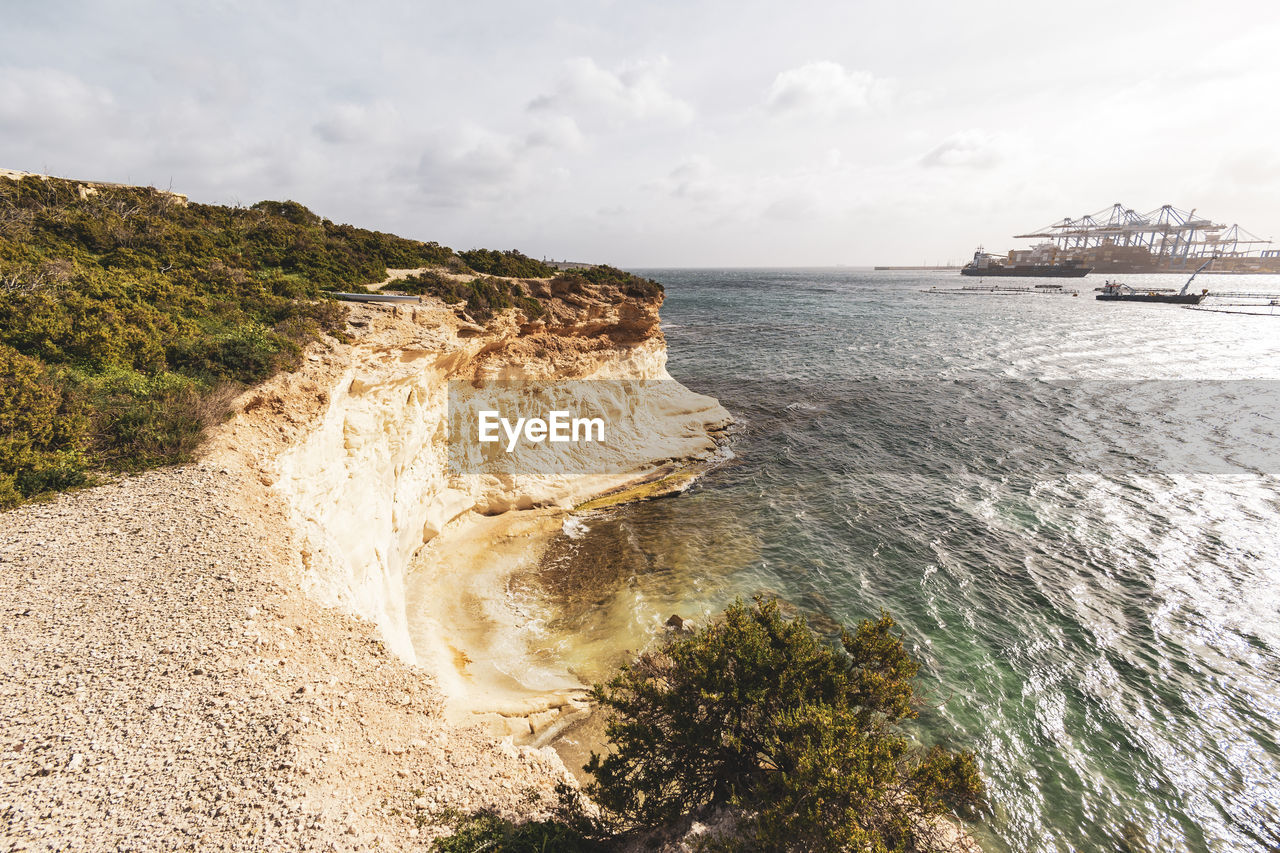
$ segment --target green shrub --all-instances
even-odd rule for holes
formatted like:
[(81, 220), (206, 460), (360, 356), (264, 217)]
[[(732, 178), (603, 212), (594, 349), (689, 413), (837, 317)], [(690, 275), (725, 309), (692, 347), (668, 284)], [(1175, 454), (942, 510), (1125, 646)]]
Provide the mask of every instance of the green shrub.
[(89, 422), (80, 399), (40, 362), (21, 354), (11, 347), (0, 343), (0, 508), (6, 508), (44, 493), (82, 485), (88, 480), (85, 471), (87, 464), (83, 451), (88, 440)]
[(503, 251), (477, 249), (459, 253), (461, 258), (474, 272), (487, 275), (520, 278), (548, 278), (556, 275), (556, 269), (541, 262), (528, 257), (516, 250)]
[(491, 812), (480, 812), (461, 821), (451, 836), (437, 840), (431, 849), (440, 853), (476, 853), (480, 851), (495, 853), (592, 853), (605, 849), (602, 843), (587, 837), (567, 824), (557, 820), (537, 821), (518, 823), (505, 819)]
[(521, 284), (498, 278), (478, 278), (461, 282), (430, 270), (395, 283), (392, 289), (409, 294), (434, 296), (449, 304), (465, 302), (467, 313), (479, 322), (485, 322), (505, 309), (515, 307), (520, 309), (532, 320), (545, 314), (545, 308), (540, 301), (526, 293)]
[(555, 277), (555, 281), (576, 288), (589, 284), (617, 288), (625, 296), (638, 299), (652, 299), (664, 293), (663, 286), (657, 281), (644, 278), (608, 265), (599, 265), (590, 267), (578, 268), (560, 273)]
[[(431, 849), (437, 853), (473, 853), (477, 851), (492, 851), (496, 853), (593, 853), (609, 849), (607, 835), (597, 821), (584, 813), (582, 799), (576, 789), (561, 781), (556, 786), (557, 801), (550, 819), (516, 823), (488, 810), (464, 816), (454, 815), (443, 822), (452, 823), (452, 834), (435, 842)], [(534, 793), (531, 800), (535, 802), (540, 798)]]
[(282, 202), (266, 200), (254, 204), (251, 209), (265, 212), (298, 226), (318, 225), (321, 223), (321, 219), (304, 206), (291, 200)]
[(203, 428), (222, 417), (235, 390), (297, 365), (301, 348), (325, 333), (343, 329), (347, 307), (322, 297), (322, 288), (337, 285), (355, 287), (385, 275), (386, 264), (407, 266), (445, 261), (454, 253), (439, 246), (329, 223), (295, 202), (267, 202), (249, 209), (180, 203), (172, 196), (146, 188), (104, 187), (82, 198), (75, 182), (29, 178), (18, 181), (0, 179), (0, 479), (0, 507), (90, 481), (93, 469), (134, 470), (186, 459), (201, 440)]
[(114, 370), (86, 381), (87, 393), (92, 403), (96, 432), (100, 436), (96, 454), (100, 465), (111, 470), (136, 471), (188, 459), (202, 439), (204, 428), (220, 414), (208, 410), (205, 394), (209, 387), (180, 373), (165, 373), (150, 375), (127, 370)]
[(624, 828), (662, 826), (710, 807), (732, 807), (746, 816), (736, 848), (754, 850), (912, 850), (922, 821), (952, 809), (969, 812), (982, 806), (985, 794), (973, 754), (915, 747), (896, 724), (915, 714), (912, 680), (917, 671), (887, 614), (841, 634), (839, 648), (824, 643), (801, 619), (783, 619), (776, 602), (757, 599), (753, 607), (736, 602), (721, 619), (689, 637), (671, 639), (661, 650), (645, 654), (593, 693), (608, 714), (609, 753), (592, 756), (587, 768), (596, 778), (589, 792)]
[[(245, 323), (215, 335), (187, 338), (171, 347), (170, 360), (174, 367), (186, 374), (217, 379), (232, 379), (248, 383), (258, 382), (283, 369), (296, 368), (300, 354), (300, 348), (296, 342), (258, 324)], [(290, 327), (305, 326), (305, 320), (293, 318), (284, 322)]]
[(457, 296), (460, 292), (459, 283), (452, 278), (434, 270), (427, 270), (393, 282), (383, 289), (390, 291), (394, 291), (412, 295), (428, 295), (437, 296), (449, 302), (465, 301), (463, 298), (449, 298)]

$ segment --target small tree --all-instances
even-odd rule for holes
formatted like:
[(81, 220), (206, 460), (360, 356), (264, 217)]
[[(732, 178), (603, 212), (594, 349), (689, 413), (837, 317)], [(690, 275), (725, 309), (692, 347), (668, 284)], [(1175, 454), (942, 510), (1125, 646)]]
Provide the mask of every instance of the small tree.
[(593, 754), (586, 768), (597, 778), (589, 792), (626, 827), (654, 827), (714, 806), (734, 807), (745, 816), (741, 845), (757, 850), (913, 850), (933, 819), (949, 810), (977, 810), (986, 794), (972, 753), (915, 747), (896, 724), (916, 713), (912, 683), (919, 667), (907, 654), (888, 613), (841, 634), (839, 648), (825, 643), (801, 619), (784, 619), (775, 601), (757, 598), (753, 607), (738, 601), (716, 622), (689, 637), (671, 639), (660, 651), (647, 653), (594, 691), (594, 698), (611, 713), (606, 732), (613, 749), (605, 756)]

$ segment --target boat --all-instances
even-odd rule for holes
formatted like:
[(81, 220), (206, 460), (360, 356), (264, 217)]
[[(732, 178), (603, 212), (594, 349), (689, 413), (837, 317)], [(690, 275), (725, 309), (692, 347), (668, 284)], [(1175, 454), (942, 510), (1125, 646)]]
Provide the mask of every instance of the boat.
[(1160, 288), (1136, 289), (1119, 281), (1107, 280), (1095, 298), (1100, 301), (1117, 301), (1190, 305), (1199, 305), (1208, 295), (1208, 289), (1204, 289), (1199, 293), (1189, 293), (1190, 286), (1196, 275), (1212, 263), (1213, 257), (1198, 268), (1188, 279), (1181, 289), (1176, 291), (1171, 288)]
[(1101, 301), (1117, 301), (1195, 305), (1201, 304), (1207, 294), (1207, 290), (1197, 293), (1183, 293), (1169, 289), (1153, 289), (1137, 290), (1118, 281), (1107, 281), (1095, 298)]
[(1008, 262), (1002, 257), (987, 253), (979, 246), (972, 260), (961, 269), (961, 274), (966, 276), (1035, 277), (1061, 277), (1076, 278), (1085, 276), (1092, 271), (1091, 267), (1083, 266), (1079, 261), (1072, 259), (1060, 262), (1043, 263), (1035, 262)]

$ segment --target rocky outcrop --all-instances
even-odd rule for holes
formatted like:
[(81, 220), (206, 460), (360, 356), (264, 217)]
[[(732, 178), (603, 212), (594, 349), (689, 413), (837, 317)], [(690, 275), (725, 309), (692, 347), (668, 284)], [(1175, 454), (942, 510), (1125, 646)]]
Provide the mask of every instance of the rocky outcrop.
[(603, 338), (616, 345), (633, 344), (659, 336), (659, 310), (663, 299), (661, 291), (646, 293), (650, 288), (637, 289), (629, 294), (615, 285), (598, 285), (578, 277), (532, 280), (526, 285), (532, 295), (538, 298), (547, 309), (544, 317), (525, 325), (522, 330), (526, 335), (545, 331), (558, 336), (571, 336), (583, 340)]
[[(184, 194), (176, 193), (169, 190), (159, 190), (152, 187), (138, 187), (134, 185), (96, 181), (72, 180), (76, 187), (81, 199), (97, 194), (99, 188), (116, 187), (125, 187), (152, 190), (170, 198), (180, 206), (186, 206), (189, 198)], [(28, 178), (37, 178), (41, 180), (53, 180), (58, 181), (71, 180), (37, 173), (32, 173), (19, 170), (0, 168), (0, 179), (21, 180)]]
[[(477, 676), (485, 665), (467, 667), (487, 655), (485, 632), (495, 627), (493, 608), (507, 574), (535, 563), (541, 547), (560, 530), (560, 516), (573, 506), (602, 493), (670, 473), (676, 461), (708, 456), (716, 448), (710, 431), (729, 419), (715, 400), (686, 390), (667, 375), (665, 342), (657, 324), (661, 295), (637, 298), (608, 287), (566, 288), (541, 282), (546, 317), (534, 323), (512, 310), (479, 329), (442, 305), (362, 306), (352, 309), (356, 342), (317, 355), (300, 373), (272, 383), (246, 405), (241, 432), (252, 431), (258, 411), (266, 410), (269, 428), (287, 414), (297, 422), (286, 439), (257, 451), (254, 464), (283, 500), (302, 548), (304, 586), (315, 599), (374, 621), (394, 654), (427, 667), (460, 712), (487, 711), (510, 718), (572, 710), (577, 683), (556, 679), (521, 693), (520, 701)], [(450, 470), (447, 408), (451, 380), (577, 380), (632, 431), (624, 458), (585, 446), (572, 461), (579, 473), (461, 474)], [(410, 573), (427, 574), (429, 594), (405, 609)], [(488, 717), (495, 732), (530, 735), (538, 724)], [(634, 387), (589, 380), (640, 380)], [(488, 626), (473, 625), (479, 609)]]

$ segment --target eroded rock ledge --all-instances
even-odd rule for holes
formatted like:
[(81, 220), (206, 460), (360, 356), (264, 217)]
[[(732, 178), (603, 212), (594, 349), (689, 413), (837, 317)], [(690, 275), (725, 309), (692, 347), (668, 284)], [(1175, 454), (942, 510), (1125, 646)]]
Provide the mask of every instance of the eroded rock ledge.
[[(573, 304), (556, 295), (545, 297), (547, 323), (528, 323), (515, 310), (495, 319), (478, 335), (451, 311), (433, 305), (358, 308), (352, 317), (362, 328), (357, 343), (320, 356), (300, 373), (262, 389), (263, 405), (276, 413), (265, 426), (278, 428), (280, 416), (292, 414), (299, 426), (277, 450), (270, 441), (252, 453), (260, 475), (281, 497), (302, 545), (305, 588), (317, 599), (375, 622), (394, 654), (431, 670), (456, 711), (508, 711), (514, 697), (479, 688), (455, 663), (460, 656), (475, 660), (484, 652), (466, 614), (454, 605), (464, 592), (474, 597), (483, 579), (496, 591), (505, 575), (536, 558), (540, 546), (559, 529), (558, 514), (595, 495), (670, 471), (672, 460), (704, 457), (716, 449), (709, 430), (729, 420), (715, 400), (689, 391), (671, 380), (665, 369), (666, 346), (658, 326), (659, 298), (639, 299), (597, 290), (573, 294)], [(622, 468), (610, 458), (608, 475), (457, 476), (448, 466), (447, 410), (449, 381), (481, 379), (648, 379), (644, 399), (608, 400), (610, 406), (632, 405), (638, 456)], [(545, 696), (524, 696), (528, 715), (568, 706), (568, 685), (558, 685)], [(413, 631), (405, 604), (409, 572), (431, 575), (431, 594), (415, 605)], [(241, 454), (264, 440), (251, 417), (228, 437)]]

